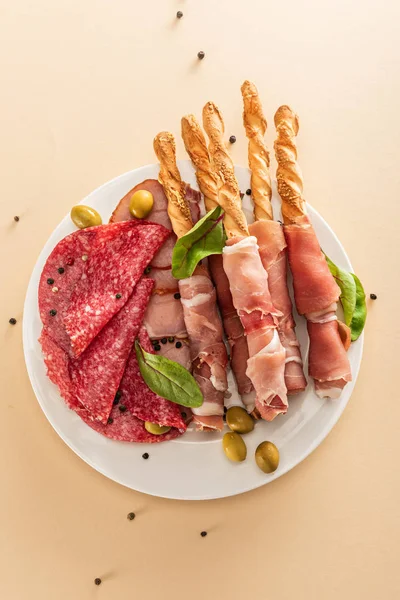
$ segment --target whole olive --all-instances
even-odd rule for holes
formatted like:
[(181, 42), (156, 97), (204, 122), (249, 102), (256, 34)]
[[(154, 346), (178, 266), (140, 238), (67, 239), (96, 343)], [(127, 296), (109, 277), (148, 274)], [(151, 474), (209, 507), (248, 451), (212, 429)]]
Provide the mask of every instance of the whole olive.
[(273, 442), (265, 441), (259, 444), (255, 452), (255, 459), (258, 466), (264, 473), (271, 473), (275, 471), (278, 467), (279, 463), (279, 452), (277, 448)]
[(242, 438), (238, 433), (234, 432), (227, 432), (223, 437), (222, 443), (225, 454), (229, 460), (236, 462), (240, 462), (245, 460), (247, 455), (247, 449), (245, 443)]
[(152, 193), (146, 190), (137, 190), (132, 196), (130, 202), (129, 209), (133, 217), (141, 219), (147, 217), (153, 208), (154, 200)]
[(229, 408), (226, 414), (226, 422), (228, 426), (231, 430), (241, 434), (250, 433), (254, 428), (254, 421), (244, 408), (238, 406), (234, 406)]
[(97, 226), (102, 224), (102, 219), (98, 212), (94, 209), (88, 206), (82, 205), (75, 205), (71, 210), (70, 216), (74, 224), (80, 229), (89, 228), (87, 227)]
[(146, 421), (144, 426), (146, 430), (150, 433), (154, 435), (161, 435), (166, 433), (170, 431), (171, 427), (158, 425), (158, 424)]

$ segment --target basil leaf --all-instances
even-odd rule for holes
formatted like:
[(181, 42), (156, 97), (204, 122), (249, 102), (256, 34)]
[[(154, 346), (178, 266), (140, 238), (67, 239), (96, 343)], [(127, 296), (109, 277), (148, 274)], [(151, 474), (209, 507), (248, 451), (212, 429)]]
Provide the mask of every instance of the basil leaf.
[(203, 396), (197, 383), (191, 374), (181, 365), (162, 356), (149, 353), (144, 350), (136, 340), (135, 345), (135, 349), (140, 371), (145, 382), (152, 391), (160, 396), (180, 405), (192, 408), (196, 408), (201, 406), (203, 402)]
[(222, 221), (223, 216), (221, 207), (217, 206), (196, 223), (192, 229), (178, 240), (175, 245), (172, 256), (172, 274), (177, 279), (183, 279), (191, 276), (200, 260), (212, 254), (221, 254), (225, 243), (224, 232)]
[(357, 340), (361, 333), (365, 325), (367, 314), (367, 309), (366, 304), (365, 293), (362, 285), (360, 281), (356, 275), (352, 274), (356, 287), (356, 304), (350, 326), (351, 330), (351, 340), (353, 341)]
[(337, 266), (325, 255), (326, 260), (331, 273), (339, 286), (341, 290), (340, 300), (343, 308), (345, 324), (350, 327), (353, 315), (356, 305), (356, 284), (351, 274)]

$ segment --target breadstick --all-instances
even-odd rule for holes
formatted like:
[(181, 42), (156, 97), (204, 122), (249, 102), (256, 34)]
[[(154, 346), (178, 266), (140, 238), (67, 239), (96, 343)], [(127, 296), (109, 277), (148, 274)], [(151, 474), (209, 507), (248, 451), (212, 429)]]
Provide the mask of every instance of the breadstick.
[(241, 202), (239, 186), (234, 171), (234, 166), (231, 158), (227, 150), (224, 140), (224, 125), (222, 117), (218, 108), (212, 102), (208, 102), (203, 109), (203, 126), (210, 140), (209, 147), (209, 151), (212, 163), (217, 173), (221, 180), (221, 185), (219, 189), (218, 202), (225, 212), (224, 225), (228, 237), (245, 236), (249, 235), (246, 219), (241, 207)]
[(272, 195), (271, 180), (269, 172), (270, 160), (268, 151), (264, 141), (264, 137), (267, 126), (267, 122), (264, 116), (261, 103), (256, 86), (249, 81), (245, 81), (241, 88), (244, 104), (243, 121), (247, 137), (249, 141), (248, 148), (248, 156), (249, 166), (251, 170), (251, 188), (254, 205), (254, 217), (256, 221), (261, 220), (273, 220), (273, 215), (271, 201)]
[(182, 181), (176, 162), (176, 147), (173, 135), (169, 132), (160, 132), (154, 139), (153, 146), (160, 164), (159, 180), (163, 187), (168, 200), (168, 214), (172, 224), (173, 229), (178, 238), (186, 234), (193, 226), (190, 210), (189, 206), (185, 197), (185, 185)]
[(196, 170), (196, 176), (199, 188), (204, 197), (206, 211), (208, 212), (214, 209), (218, 204), (218, 190), (221, 184), (220, 179), (214, 169), (211, 160), (207, 147), (206, 140), (202, 130), (194, 115), (187, 115), (181, 119), (181, 132), (185, 147)]
[(299, 129), (299, 123), (297, 115), (287, 106), (281, 106), (277, 111), (274, 118), (277, 134), (277, 138), (274, 144), (276, 158), (278, 163), (277, 172), (277, 177), (278, 191), (282, 201), (282, 213), (285, 224), (293, 224), (303, 222), (306, 215), (306, 210), (305, 201), (303, 195), (303, 179), (301, 170), (297, 162), (297, 150), (295, 138)]

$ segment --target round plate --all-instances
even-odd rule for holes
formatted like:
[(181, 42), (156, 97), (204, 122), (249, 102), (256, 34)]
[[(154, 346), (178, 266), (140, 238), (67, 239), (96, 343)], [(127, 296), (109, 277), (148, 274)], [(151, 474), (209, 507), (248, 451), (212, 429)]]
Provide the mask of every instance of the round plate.
[[(314, 394), (312, 382), (305, 392), (289, 399), (290, 405), (287, 415), (278, 417), (271, 423), (258, 421), (253, 432), (245, 436), (249, 456), (243, 464), (230, 463), (222, 452), (221, 433), (200, 433), (190, 432), (175, 441), (157, 444), (133, 444), (109, 440), (91, 429), (72, 411), (67, 408), (56, 387), (48, 379), (38, 340), (42, 328), (38, 308), (37, 292), (40, 275), (46, 260), (55, 245), (75, 228), (68, 214), (58, 226), (48, 240), (34, 268), (28, 287), (24, 310), (23, 331), (24, 353), (29, 376), (36, 396), (48, 420), (59, 435), (74, 452), (95, 469), (111, 479), (135, 490), (166, 498), (195, 500), (219, 498), (234, 495), (256, 488), (272, 481), (297, 465), (318, 446), (334, 426), (348, 402), (358, 374), (362, 353), (362, 338), (352, 344), (348, 353), (354, 380), (346, 386), (339, 400), (321, 400)], [(158, 178), (158, 165), (148, 165), (120, 176), (91, 193), (82, 203), (95, 207), (106, 223), (119, 200), (133, 187), (147, 178)], [(309, 213), (322, 247), (334, 262), (347, 270), (351, 270), (351, 264), (337, 237), (317, 212), (309, 206)], [(280, 450), (280, 465), (275, 473), (268, 476), (259, 470), (253, 458), (256, 447), (262, 440), (271, 440)], [(308, 340), (305, 321), (296, 314), (297, 331), (307, 372)], [(190, 161), (181, 161), (179, 165), (183, 179), (197, 188)], [(237, 166), (236, 171), (241, 190), (245, 191), (249, 186), (249, 170)], [(249, 222), (253, 220), (251, 200), (246, 194), (243, 198), (244, 210)], [(276, 218), (280, 217), (279, 203), (274, 192), (274, 209)], [(229, 388), (233, 395), (230, 402), (238, 395), (233, 385)], [(151, 457), (146, 461), (141, 457), (147, 451)]]

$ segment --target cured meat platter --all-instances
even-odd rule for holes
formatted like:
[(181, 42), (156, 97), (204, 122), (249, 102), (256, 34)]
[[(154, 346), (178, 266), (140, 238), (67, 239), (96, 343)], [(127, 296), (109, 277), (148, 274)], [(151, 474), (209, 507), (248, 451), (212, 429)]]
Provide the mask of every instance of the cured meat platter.
[[(357, 377), (362, 355), (363, 336), (349, 348), (348, 354), (354, 380), (346, 386), (339, 400), (318, 399), (310, 385), (293, 401), (287, 414), (269, 423), (260, 420), (252, 432), (245, 436), (249, 454), (265, 439), (273, 441), (280, 450), (280, 467), (272, 474), (266, 475), (250, 460), (234, 465), (227, 460), (221, 448), (221, 442), (224, 432), (198, 432), (191, 430), (175, 440), (161, 444), (131, 444), (108, 439), (87, 426), (85, 422), (63, 402), (56, 386), (48, 379), (39, 339), (42, 327), (38, 304), (38, 289), (42, 271), (47, 260), (57, 243), (76, 230), (68, 214), (52, 233), (36, 263), (28, 288), (25, 302), (23, 332), (25, 358), (30, 380), (39, 403), (51, 425), (68, 446), (87, 463), (109, 478), (132, 489), (166, 498), (196, 500), (218, 498), (239, 494), (271, 482), (297, 465), (321, 443), (336, 423), (350, 398)], [(83, 200), (83, 204), (92, 206), (99, 212), (105, 224), (121, 198), (135, 186), (148, 179), (157, 179), (160, 165), (154, 164), (124, 174), (100, 187)], [(324, 250), (334, 262), (349, 271), (353, 270), (350, 261), (333, 230), (312, 207), (308, 206), (309, 215)], [(304, 320), (295, 313), (296, 329), (306, 368), (308, 353), (308, 337)], [(177, 161), (184, 181), (197, 188), (194, 170), (190, 161)], [(251, 180), (248, 168), (236, 167), (235, 171), (242, 191), (248, 189)], [(248, 221), (252, 221), (253, 207), (250, 197), (243, 195), (243, 208)], [(233, 405), (237, 391), (231, 371), (228, 376), (229, 389), (232, 394), (230, 400)], [(276, 216), (280, 218), (280, 206), (275, 189), (273, 189), (273, 204)], [(148, 453), (149, 459), (142, 459)]]

